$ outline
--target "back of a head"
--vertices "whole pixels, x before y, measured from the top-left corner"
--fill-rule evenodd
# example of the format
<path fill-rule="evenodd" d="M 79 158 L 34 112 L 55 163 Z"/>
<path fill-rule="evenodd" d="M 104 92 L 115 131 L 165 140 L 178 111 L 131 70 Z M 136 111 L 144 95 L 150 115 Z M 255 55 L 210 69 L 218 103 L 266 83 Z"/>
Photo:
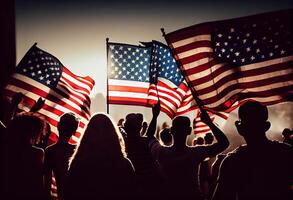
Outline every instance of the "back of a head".
<path fill-rule="evenodd" d="M 84 133 L 80 143 L 80 146 L 85 146 L 84 150 L 85 149 L 92 149 L 94 153 L 95 152 L 98 152 L 102 154 L 112 152 L 114 156 L 118 154 L 120 154 L 117 156 L 124 154 L 124 141 L 122 136 L 117 126 L 110 117 L 109 115 L 102 113 L 97 113 L 91 118 Z M 92 152 L 88 152 L 86 153 L 90 153 Z"/>
<path fill-rule="evenodd" d="M 266 120 L 268 120 L 268 111 L 267 107 L 258 102 L 254 101 L 248 101 L 239 107 L 238 113 L 239 117 L 240 120 L 235 123 L 237 129 L 240 134 L 240 135 L 244 136 L 245 139 L 248 144 L 251 141 L 259 141 L 264 139 L 264 135 L 266 131 L 270 128 L 270 123 Z"/>
<path fill-rule="evenodd" d="M 42 119 L 40 115 L 36 113 L 28 112 L 26 113 L 22 113 L 16 116 L 8 127 L 7 131 L 10 136 L 8 137 L 16 138 L 14 142 L 18 141 L 26 143 L 30 141 L 32 139 L 38 140 L 45 130 L 46 124 L 44 119 Z"/>
<path fill-rule="evenodd" d="M 160 136 L 161 141 L 166 145 L 172 143 L 172 136 L 170 132 L 170 129 L 168 128 L 163 128 L 165 129 L 161 130 L 159 134 Z"/>
<path fill-rule="evenodd" d="M 199 145 L 203 145 L 204 143 L 204 138 L 202 137 L 197 137 L 197 138 L 193 140 L 193 144 L 194 146 Z"/>
<path fill-rule="evenodd" d="M 76 131 L 78 127 L 79 121 L 75 115 L 74 113 L 66 113 L 61 116 L 59 121 L 58 126 L 59 135 L 66 138 L 71 137 Z"/>
<path fill-rule="evenodd" d="M 178 116 L 174 118 L 172 122 L 171 133 L 174 137 L 178 137 L 180 136 L 185 137 L 190 134 L 191 130 L 190 123 L 190 119 L 188 117 L 184 116 Z"/>
<path fill-rule="evenodd" d="M 126 119 L 124 123 L 124 127 L 126 132 L 129 136 L 138 136 L 140 135 L 140 131 L 142 127 L 143 119 L 143 115 L 140 113 L 131 113 L 126 116 Z"/>
<path fill-rule="evenodd" d="M 210 133 L 206 133 L 206 135 L 204 137 L 205 144 L 212 144 L 214 140 L 214 138 L 213 134 L 209 132 Z"/>
<path fill-rule="evenodd" d="M 254 122 L 257 124 L 260 122 L 265 122 L 268 118 L 268 111 L 267 107 L 256 101 L 248 101 L 239 107 L 239 109 L 238 114 L 240 119 L 246 121 Z"/>

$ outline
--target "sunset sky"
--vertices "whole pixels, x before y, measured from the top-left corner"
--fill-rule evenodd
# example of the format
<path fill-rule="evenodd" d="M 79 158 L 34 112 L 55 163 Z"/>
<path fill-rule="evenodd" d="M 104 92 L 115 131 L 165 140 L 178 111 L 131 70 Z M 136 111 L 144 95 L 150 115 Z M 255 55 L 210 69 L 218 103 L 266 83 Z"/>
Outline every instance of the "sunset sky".
<path fill-rule="evenodd" d="M 137 44 L 141 41 L 147 41 L 156 40 L 166 43 L 161 33 L 160 28 L 165 28 L 166 33 L 191 25 L 204 22 L 244 16 L 265 12 L 283 9 L 292 8 L 293 6 L 292 0 L 278 0 L 256 1 L 248 0 L 240 2 L 238 1 L 215 1 L 207 0 L 203 1 L 191 0 L 165 1 L 154 0 L 142 1 L 106 1 L 102 2 L 98 1 L 82 0 L 78 1 L 54 0 L 16 0 L 16 36 L 17 64 L 28 49 L 37 41 L 39 47 L 51 53 L 60 59 L 60 61 L 74 73 L 83 76 L 89 75 L 97 82 L 91 96 L 100 102 L 94 102 L 94 112 L 99 111 L 105 111 L 106 107 L 105 97 L 106 93 L 106 39 L 107 37 L 113 42 Z M 273 116 L 280 116 L 281 111 L 286 117 L 281 125 L 286 126 L 292 126 L 292 103 L 290 103 L 271 107 L 270 110 Z M 114 118 L 118 118 L 122 116 L 117 114 L 113 106 L 113 114 Z M 277 127 L 278 131 L 282 128 Z"/>

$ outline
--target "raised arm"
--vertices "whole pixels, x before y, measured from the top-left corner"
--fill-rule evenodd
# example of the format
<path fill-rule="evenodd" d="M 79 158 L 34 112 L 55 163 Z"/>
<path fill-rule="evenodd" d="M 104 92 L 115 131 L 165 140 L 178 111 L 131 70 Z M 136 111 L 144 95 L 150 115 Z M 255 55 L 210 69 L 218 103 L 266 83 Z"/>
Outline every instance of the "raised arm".
<path fill-rule="evenodd" d="M 201 119 L 204 123 L 208 125 L 217 141 L 216 143 L 207 147 L 206 147 L 208 151 L 207 150 L 208 157 L 213 157 L 226 149 L 229 145 L 229 141 L 225 134 L 214 124 L 213 123 L 206 111 L 203 109 L 201 109 Z"/>
<path fill-rule="evenodd" d="M 160 101 L 158 101 L 158 103 L 153 106 L 152 111 L 153 116 L 151 121 L 148 127 L 146 134 L 148 138 L 150 138 L 154 137 L 154 135 L 156 131 L 157 121 L 157 117 L 159 116 L 160 110 Z"/>

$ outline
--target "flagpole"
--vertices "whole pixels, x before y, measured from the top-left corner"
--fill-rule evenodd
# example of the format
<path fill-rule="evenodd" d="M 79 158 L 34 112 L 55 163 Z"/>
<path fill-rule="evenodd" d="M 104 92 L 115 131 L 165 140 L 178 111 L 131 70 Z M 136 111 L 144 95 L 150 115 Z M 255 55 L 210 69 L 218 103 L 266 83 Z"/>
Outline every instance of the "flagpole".
<path fill-rule="evenodd" d="M 189 81 L 186 80 L 187 83 L 189 88 L 192 92 L 191 92 L 193 97 L 195 100 L 200 110 L 202 111 L 203 109 L 204 104 L 203 104 L 202 100 L 198 97 L 197 93 L 193 88 Z M 167 38 L 166 37 L 165 31 L 164 28 L 161 28 L 162 35 L 165 39 L 167 43 L 168 45 L 169 43 L 169 42 Z M 175 59 L 177 64 L 179 67 L 181 69 L 182 64 L 181 63 L 179 60 Z M 187 77 L 187 75 L 185 71 L 183 70 L 180 70 L 183 75 L 185 80 L 185 77 Z M 171 48 L 170 48 L 173 54 L 174 56 L 174 50 Z"/>
<path fill-rule="evenodd" d="M 106 85 L 107 83 L 106 99 L 106 105 L 107 103 L 106 108 L 107 114 L 109 114 L 109 99 L 108 101 L 109 94 L 109 90 L 108 75 L 108 61 L 109 63 L 108 58 L 109 60 L 108 55 L 108 48 L 109 38 L 106 38 L 106 55 L 107 63 L 106 67 L 107 65 L 106 69 L 107 75 L 107 80 Z"/>

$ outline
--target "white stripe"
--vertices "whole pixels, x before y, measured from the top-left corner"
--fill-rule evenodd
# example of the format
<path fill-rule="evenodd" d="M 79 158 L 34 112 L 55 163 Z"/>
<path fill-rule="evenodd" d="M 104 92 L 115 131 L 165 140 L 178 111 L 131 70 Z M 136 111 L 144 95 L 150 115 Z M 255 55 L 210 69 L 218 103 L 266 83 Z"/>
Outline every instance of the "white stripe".
<path fill-rule="evenodd" d="M 177 48 L 183 46 L 196 42 L 201 41 L 211 41 L 211 35 L 209 34 L 205 34 L 207 35 L 199 35 L 195 36 L 185 39 L 175 42 L 171 44 L 173 48 Z"/>
<path fill-rule="evenodd" d="M 144 88 L 149 88 L 150 84 L 151 83 L 146 82 L 130 81 L 124 80 L 108 79 L 108 81 L 109 85 L 113 85 L 114 87 L 114 85 L 123 86 L 132 86 L 132 87 L 134 86 Z"/>
<path fill-rule="evenodd" d="M 123 97 L 136 98 L 147 99 L 147 94 L 145 93 L 130 92 L 114 91 L 109 91 L 109 96 L 112 97 Z"/>
<path fill-rule="evenodd" d="M 158 90 L 158 91 L 164 93 L 161 91 L 165 91 L 173 94 L 175 97 L 168 95 L 169 96 L 173 98 L 176 98 L 176 96 L 178 100 L 179 98 L 179 100 L 183 98 L 177 93 L 172 90 L 170 90 L 167 88 L 161 86 L 157 86 Z"/>
<path fill-rule="evenodd" d="M 213 49 L 209 47 L 200 47 L 198 48 L 193 49 L 186 51 L 185 51 L 181 53 L 177 54 L 180 59 L 183 59 L 187 57 L 193 56 L 197 54 L 202 53 L 213 52 Z"/>

